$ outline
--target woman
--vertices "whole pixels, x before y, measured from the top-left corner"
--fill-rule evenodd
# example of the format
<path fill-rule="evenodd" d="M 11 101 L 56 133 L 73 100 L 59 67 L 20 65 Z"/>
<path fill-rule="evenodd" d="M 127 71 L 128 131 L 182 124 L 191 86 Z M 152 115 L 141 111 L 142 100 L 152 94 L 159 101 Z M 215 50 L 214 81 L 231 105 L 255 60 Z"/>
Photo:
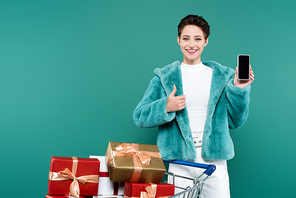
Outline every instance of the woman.
<path fill-rule="evenodd" d="M 189 15 L 182 19 L 178 27 L 178 35 L 177 40 L 183 55 L 183 62 L 176 61 L 160 69 L 158 68 L 154 70 L 155 76 L 150 82 L 149 86 L 143 98 L 134 111 L 133 117 L 136 125 L 140 127 L 158 127 L 157 144 L 163 158 L 169 160 L 183 160 L 194 161 L 200 163 L 208 163 L 215 164 L 217 168 L 213 174 L 205 183 L 202 193 L 202 197 L 211 198 L 223 198 L 230 197 L 229 186 L 229 181 L 227 169 L 227 160 L 234 158 L 234 150 L 232 141 L 229 133 L 229 129 L 235 129 L 243 125 L 247 118 L 250 96 L 250 85 L 254 79 L 254 75 L 252 69 L 250 69 L 250 79 L 246 81 L 237 80 L 237 72 L 230 68 L 225 67 L 214 61 L 201 62 L 201 57 L 204 47 L 208 44 L 209 40 L 210 28 L 207 22 L 203 17 L 195 15 Z M 186 167 L 170 164 L 169 171 L 177 174 L 191 177 L 195 177 L 201 173 L 195 168 Z M 175 185 L 187 186 L 186 181 L 178 180 Z"/>

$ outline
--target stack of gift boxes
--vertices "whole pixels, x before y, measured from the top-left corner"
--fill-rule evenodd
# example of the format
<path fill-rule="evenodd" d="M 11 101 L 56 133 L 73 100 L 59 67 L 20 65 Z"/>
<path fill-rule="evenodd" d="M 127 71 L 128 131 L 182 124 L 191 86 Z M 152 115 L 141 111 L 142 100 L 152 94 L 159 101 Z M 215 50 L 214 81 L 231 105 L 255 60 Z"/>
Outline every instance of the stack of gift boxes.
<path fill-rule="evenodd" d="M 88 198 L 113 197 L 136 198 L 148 198 L 169 197 L 174 195 L 175 185 L 164 183 L 160 183 L 166 171 L 157 146 L 156 145 L 138 144 L 114 142 L 109 142 L 105 156 L 90 156 L 90 158 L 62 157 L 52 157 L 49 174 L 48 191 L 46 198 L 58 198 L 67 197 Z"/>

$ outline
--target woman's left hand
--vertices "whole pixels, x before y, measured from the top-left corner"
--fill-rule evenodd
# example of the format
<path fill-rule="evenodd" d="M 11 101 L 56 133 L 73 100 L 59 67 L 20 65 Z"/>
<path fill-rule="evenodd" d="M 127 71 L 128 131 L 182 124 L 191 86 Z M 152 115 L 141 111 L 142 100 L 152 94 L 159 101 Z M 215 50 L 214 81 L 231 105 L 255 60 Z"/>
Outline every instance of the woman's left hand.
<path fill-rule="evenodd" d="M 233 83 L 234 85 L 234 86 L 238 87 L 243 88 L 251 84 L 254 80 L 254 75 L 253 71 L 251 67 L 251 64 L 250 66 L 250 76 L 249 80 L 238 80 L 238 70 L 237 66 L 236 69 Z"/>

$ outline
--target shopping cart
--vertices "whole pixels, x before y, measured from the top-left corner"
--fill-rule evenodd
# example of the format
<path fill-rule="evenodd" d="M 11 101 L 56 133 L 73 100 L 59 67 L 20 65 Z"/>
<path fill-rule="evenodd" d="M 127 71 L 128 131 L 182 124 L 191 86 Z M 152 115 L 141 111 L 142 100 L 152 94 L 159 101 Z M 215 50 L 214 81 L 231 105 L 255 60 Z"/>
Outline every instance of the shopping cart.
<path fill-rule="evenodd" d="M 188 198 L 199 198 L 205 181 L 214 172 L 216 168 L 216 166 L 212 164 L 208 165 L 209 164 L 203 164 L 185 161 L 177 160 L 172 161 L 164 160 L 163 159 L 164 162 L 171 163 L 188 166 L 199 168 L 206 169 L 202 174 L 195 178 L 191 178 L 179 175 L 173 174 L 175 173 L 166 172 L 167 176 L 173 178 L 173 184 L 175 185 L 175 178 L 177 177 L 185 179 L 192 180 L 192 186 L 187 186 L 189 187 L 185 188 L 179 186 L 175 186 L 176 189 L 177 188 L 182 189 L 183 191 L 172 196 L 170 197 L 173 198 L 177 197 Z"/>

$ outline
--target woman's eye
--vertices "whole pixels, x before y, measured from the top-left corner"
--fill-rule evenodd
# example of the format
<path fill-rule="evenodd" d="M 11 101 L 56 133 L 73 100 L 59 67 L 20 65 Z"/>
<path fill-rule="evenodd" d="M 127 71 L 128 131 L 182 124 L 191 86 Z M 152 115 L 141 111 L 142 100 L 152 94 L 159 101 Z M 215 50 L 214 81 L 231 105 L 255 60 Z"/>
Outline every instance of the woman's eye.
<path fill-rule="evenodd" d="M 183 40 L 189 40 L 189 38 L 183 38 Z"/>
<path fill-rule="evenodd" d="M 197 39 L 194 39 L 198 41 L 202 39 L 200 38 L 196 38 Z"/>

